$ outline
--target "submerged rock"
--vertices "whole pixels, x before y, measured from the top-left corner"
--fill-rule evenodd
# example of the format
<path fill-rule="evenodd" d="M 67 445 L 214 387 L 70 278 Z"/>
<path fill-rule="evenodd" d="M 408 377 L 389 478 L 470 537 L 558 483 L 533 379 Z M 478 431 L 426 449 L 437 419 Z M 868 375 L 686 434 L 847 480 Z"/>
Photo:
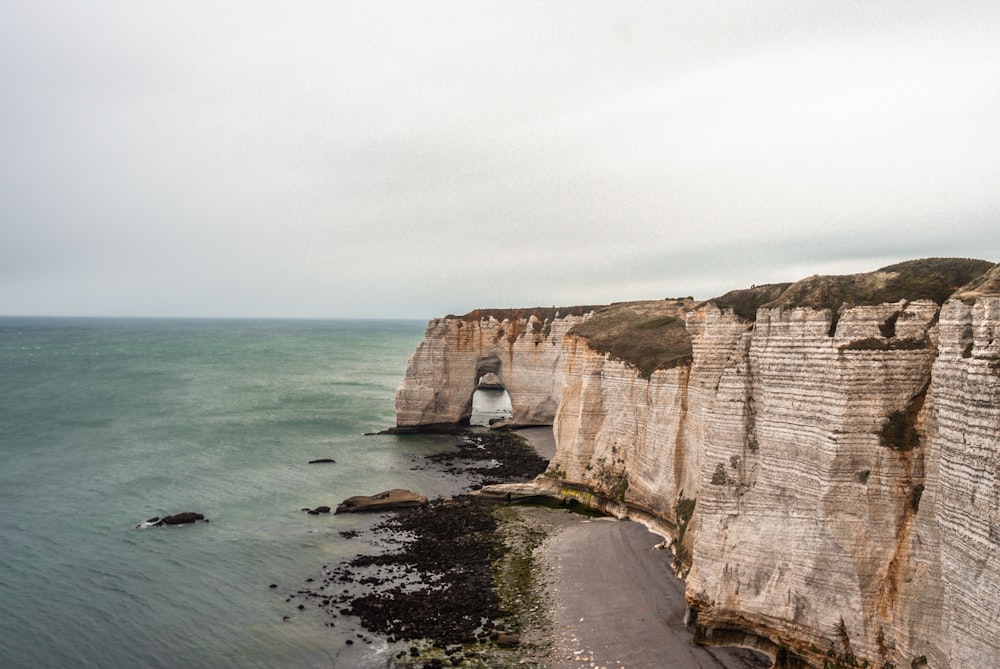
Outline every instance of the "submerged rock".
<path fill-rule="evenodd" d="M 136 526 L 139 528 L 148 527 L 159 527 L 165 525 L 177 525 L 190 524 L 199 521 L 210 522 L 203 514 L 194 512 L 183 512 L 178 514 L 162 517 L 154 517 Z"/>
<path fill-rule="evenodd" d="M 416 508 L 426 506 L 429 501 L 426 497 L 405 489 L 394 489 L 367 496 L 353 496 L 345 500 L 337 506 L 335 513 L 382 511 L 407 508 Z"/>
<path fill-rule="evenodd" d="M 203 514 L 195 512 L 185 512 L 162 518 L 156 525 L 172 525 L 189 524 L 201 520 L 206 520 Z"/>

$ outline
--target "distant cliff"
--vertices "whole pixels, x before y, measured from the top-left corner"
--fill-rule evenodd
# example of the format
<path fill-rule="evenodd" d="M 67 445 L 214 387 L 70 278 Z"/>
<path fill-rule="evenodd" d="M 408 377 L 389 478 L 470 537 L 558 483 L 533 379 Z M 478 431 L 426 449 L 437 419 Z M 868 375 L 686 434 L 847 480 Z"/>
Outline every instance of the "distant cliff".
<path fill-rule="evenodd" d="M 558 453 L 534 488 L 554 495 L 580 497 L 617 515 L 641 518 L 672 538 L 677 572 L 685 577 L 698 640 L 705 643 L 745 645 L 765 651 L 782 667 L 994 667 L 1000 662 L 1000 626 L 995 603 L 1000 591 L 1000 267 L 979 260 L 927 259 L 888 267 L 873 273 L 835 277 L 811 277 L 798 282 L 736 291 L 707 302 L 665 300 L 546 312 L 483 312 L 432 321 L 397 393 L 397 424 L 411 428 L 467 421 L 475 384 L 484 371 L 496 372 L 512 398 L 515 423 L 553 423 Z"/>

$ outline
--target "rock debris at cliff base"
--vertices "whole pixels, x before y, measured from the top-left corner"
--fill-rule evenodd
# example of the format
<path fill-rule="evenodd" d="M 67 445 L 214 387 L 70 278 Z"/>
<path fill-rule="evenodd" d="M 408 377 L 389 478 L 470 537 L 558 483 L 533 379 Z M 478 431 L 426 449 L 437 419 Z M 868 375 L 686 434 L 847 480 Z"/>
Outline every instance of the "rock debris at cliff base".
<path fill-rule="evenodd" d="M 428 456 L 429 460 L 443 467 L 446 472 L 470 477 L 474 486 L 480 486 L 530 480 L 545 471 L 549 462 L 538 455 L 528 442 L 514 432 L 470 431 L 454 450 Z"/>
<path fill-rule="evenodd" d="M 526 614 L 519 610 L 531 598 L 530 567 L 525 567 L 524 546 L 539 542 L 542 533 L 508 522 L 498 522 L 499 508 L 462 496 L 431 501 L 427 506 L 397 512 L 368 530 L 384 550 L 377 554 L 360 556 L 327 567 L 286 598 L 297 609 L 318 608 L 329 617 L 328 625 L 360 625 L 359 640 L 373 644 L 377 636 L 386 639 L 393 650 L 393 666 L 478 666 L 483 667 L 534 666 L 526 659 L 530 646 L 521 643 L 520 634 Z M 469 430 L 456 448 L 426 458 L 428 465 L 467 479 L 470 487 L 480 488 L 481 483 L 527 481 L 543 471 L 548 461 L 540 458 L 522 437 L 510 432 Z"/>
<path fill-rule="evenodd" d="M 356 619 L 364 630 L 358 638 L 371 644 L 376 636 L 386 639 L 392 649 L 396 667 L 424 666 L 523 667 L 539 666 L 530 659 L 547 637 L 540 632 L 544 612 L 533 577 L 532 551 L 545 536 L 536 524 L 518 522 L 516 515 L 501 516 L 498 508 L 465 497 L 436 500 L 426 507 L 398 513 L 375 526 L 372 531 L 384 541 L 385 552 L 360 556 L 323 570 L 319 578 L 312 578 L 288 600 L 302 608 L 319 607 L 334 624 L 349 624 Z M 531 625 L 534 642 L 529 644 L 520 636 Z"/>
<path fill-rule="evenodd" d="M 493 587 L 490 566 L 503 552 L 496 536 L 497 524 L 489 508 L 464 499 L 452 499 L 399 515 L 376 526 L 375 531 L 403 538 L 399 549 L 381 554 L 360 556 L 350 561 L 338 577 L 346 581 L 351 580 L 350 570 L 378 574 L 367 581 L 374 586 L 368 593 L 352 598 L 344 612 L 359 617 L 366 629 L 386 636 L 407 639 L 428 639 L 443 645 L 475 643 L 486 638 L 501 614 Z"/>

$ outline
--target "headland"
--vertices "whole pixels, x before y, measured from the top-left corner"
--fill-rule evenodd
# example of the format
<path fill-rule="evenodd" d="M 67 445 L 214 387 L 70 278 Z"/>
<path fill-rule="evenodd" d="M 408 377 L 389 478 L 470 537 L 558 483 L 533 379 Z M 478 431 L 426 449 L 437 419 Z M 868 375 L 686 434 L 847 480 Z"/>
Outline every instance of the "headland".
<path fill-rule="evenodd" d="M 395 397 L 398 427 L 411 430 L 466 422 L 478 378 L 490 372 L 509 393 L 515 426 L 552 425 L 557 450 L 545 472 L 529 484 L 489 489 L 490 496 L 549 496 L 641 522 L 669 539 L 669 570 L 683 578 L 687 616 L 699 644 L 753 648 L 767 655 L 776 667 L 991 667 L 1000 653 L 993 595 L 1000 590 L 1000 282 L 1000 266 L 978 260 L 930 257 L 847 276 L 812 276 L 796 282 L 739 289 L 707 301 L 679 298 L 564 309 L 483 310 L 431 320 Z"/>

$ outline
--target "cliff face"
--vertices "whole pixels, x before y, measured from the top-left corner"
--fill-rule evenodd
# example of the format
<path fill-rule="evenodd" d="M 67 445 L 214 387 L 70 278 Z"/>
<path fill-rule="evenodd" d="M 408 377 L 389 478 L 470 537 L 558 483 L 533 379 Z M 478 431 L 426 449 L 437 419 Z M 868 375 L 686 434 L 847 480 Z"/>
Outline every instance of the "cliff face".
<path fill-rule="evenodd" d="M 586 338 L 572 331 L 564 339 L 565 360 L 562 399 L 554 426 L 558 450 L 548 472 L 567 483 L 583 487 L 644 514 L 644 520 L 661 526 L 673 536 L 680 537 L 689 522 L 702 483 L 700 445 L 705 440 L 706 417 L 714 401 L 715 390 L 726 363 L 748 327 L 743 320 L 710 307 L 686 314 L 681 307 L 667 305 L 663 311 L 686 320 L 694 356 L 690 362 L 652 371 L 648 376 L 627 362 L 592 349 Z"/>
<path fill-rule="evenodd" d="M 697 614 L 696 637 L 706 643 L 748 645 L 768 652 L 779 666 L 993 667 L 1000 657 L 1000 626 L 994 601 L 1000 591 L 1000 289 L 1000 265 L 938 307 L 940 279 L 930 292 L 898 269 L 829 280 L 816 276 L 794 285 L 731 294 L 705 304 L 666 300 L 658 306 L 612 305 L 581 326 L 561 331 L 559 363 L 550 366 L 561 388 L 552 392 L 557 453 L 539 487 L 565 495 L 588 494 L 607 510 L 648 521 L 673 539 L 677 570 L 686 577 L 688 602 Z M 617 339 L 632 342 L 632 349 L 607 343 L 594 333 L 602 318 L 618 326 Z M 639 344 L 651 331 L 670 343 L 658 357 Z M 442 369 L 453 365 L 449 358 L 424 383 L 443 388 Z M 949 295 L 970 278 L 945 275 Z M 686 349 L 678 343 L 678 322 L 689 341 Z M 909 300 L 898 296 L 903 288 L 921 298 Z"/>
<path fill-rule="evenodd" d="M 721 376 L 715 400 L 707 416 L 702 473 L 688 597 L 700 611 L 699 622 L 707 629 L 753 632 L 769 639 L 795 639 L 792 651 L 817 663 L 830 654 L 842 662 L 858 656 L 877 666 L 915 656 L 899 637 L 926 636 L 933 621 L 912 620 L 925 612 L 908 605 L 916 568 L 909 556 L 919 530 L 925 475 L 924 428 L 934 352 L 936 305 L 932 302 L 854 308 L 843 314 L 831 338 L 831 313 L 810 308 L 761 310 L 749 341 L 735 350 Z M 895 337 L 885 338 L 879 328 L 896 317 Z"/>
<path fill-rule="evenodd" d="M 940 539 L 941 645 L 935 649 L 940 665 L 975 667 L 997 666 L 1000 655 L 1000 622 L 997 615 L 996 597 L 1000 590 L 1000 415 L 1000 295 L 980 296 L 972 307 L 956 299 L 946 304 L 941 313 L 939 354 L 933 369 L 934 406 L 929 458 L 935 463 L 934 480 L 926 484 L 936 492 L 933 518 Z M 1000 280 L 1000 271 L 992 273 Z"/>

